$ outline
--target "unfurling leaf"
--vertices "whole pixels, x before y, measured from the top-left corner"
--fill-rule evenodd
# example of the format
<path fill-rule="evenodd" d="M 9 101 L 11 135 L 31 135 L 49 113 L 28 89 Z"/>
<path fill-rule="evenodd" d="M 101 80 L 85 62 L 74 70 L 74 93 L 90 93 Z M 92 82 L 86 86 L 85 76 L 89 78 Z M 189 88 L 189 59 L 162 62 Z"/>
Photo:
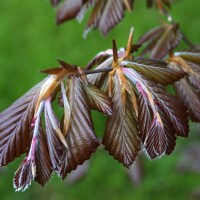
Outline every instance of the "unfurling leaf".
<path fill-rule="evenodd" d="M 43 85 L 40 92 L 37 103 L 36 107 L 35 112 L 36 113 L 39 106 L 42 101 L 47 98 L 56 91 L 56 90 L 58 86 L 61 82 L 62 80 L 67 78 L 68 77 L 73 74 L 76 75 L 78 75 L 78 73 L 76 69 L 71 65 L 68 64 L 61 60 L 57 59 L 57 60 L 62 66 L 56 69 L 57 68 L 42 70 L 40 70 L 40 72 L 49 74 L 50 72 L 51 74 L 52 70 L 54 75 L 49 76 L 49 77 Z"/>
<path fill-rule="evenodd" d="M 16 173 L 14 181 L 14 185 L 17 191 L 21 190 L 25 190 L 29 185 L 30 184 L 32 179 L 34 179 L 40 183 L 43 186 L 50 177 L 53 170 L 49 155 L 45 138 L 41 123 L 41 119 L 40 117 L 43 110 L 44 104 L 44 100 L 40 105 L 34 119 L 32 126 L 34 127 L 30 146 L 28 154 L 20 166 Z"/>
<path fill-rule="evenodd" d="M 17 171 L 15 176 L 14 183 L 16 190 L 24 190 L 28 187 L 30 183 L 33 178 L 44 187 L 44 185 L 49 178 L 50 178 L 53 171 L 53 170 L 48 150 L 48 148 L 45 134 L 44 133 L 41 124 L 38 133 L 38 137 L 35 146 L 35 167 L 36 173 L 34 178 L 33 173 L 33 166 L 31 160 L 27 156 L 22 163 Z"/>
<path fill-rule="evenodd" d="M 114 40 L 113 43 L 113 70 L 109 74 L 109 93 L 112 97 L 113 105 L 114 115 L 107 117 L 106 127 L 102 143 L 105 145 L 105 149 L 109 151 L 109 154 L 115 156 L 113 157 L 125 166 L 125 167 L 129 168 L 133 163 L 140 149 L 140 140 L 138 136 L 137 121 L 137 117 L 135 112 L 134 103 L 132 100 L 130 93 L 129 95 L 130 89 L 130 84 L 125 78 L 120 68 L 118 61 L 118 54 L 116 45 Z"/>
<path fill-rule="evenodd" d="M 165 153 L 169 154 L 173 151 L 175 144 L 176 137 L 174 136 L 175 132 L 178 136 L 187 137 L 189 129 L 186 110 L 188 109 L 175 97 L 164 90 L 164 88 L 160 86 L 139 72 L 129 68 L 122 68 L 123 73 L 134 83 L 139 93 L 138 103 L 139 109 L 138 115 L 139 129 L 139 136 L 140 136 L 149 156 L 153 159 L 158 156 L 160 157 Z"/>
<path fill-rule="evenodd" d="M 53 167 L 51 161 L 49 153 L 49 151 L 47 143 L 47 137 L 44 132 L 41 125 L 41 127 L 39 131 L 38 138 L 38 142 L 36 145 L 36 155 L 35 155 L 37 159 L 36 160 L 36 174 L 35 181 L 36 181 L 44 187 L 45 184 L 50 177 L 53 171 Z"/>
<path fill-rule="evenodd" d="M 109 49 L 107 50 L 99 53 L 86 65 L 85 70 L 87 70 L 91 68 L 96 65 L 97 65 L 95 69 L 101 69 L 105 68 L 112 67 L 113 59 L 113 50 Z M 132 27 L 130 31 L 130 32 L 126 48 L 121 48 L 121 49 L 117 51 L 116 47 L 115 50 L 116 57 L 118 57 L 118 60 L 119 64 L 124 60 L 129 59 L 129 60 L 134 58 L 129 54 L 132 53 L 137 50 L 140 46 L 141 45 L 132 45 L 133 34 L 134 28 Z M 106 88 L 107 88 L 108 84 L 108 72 L 102 72 L 104 73 L 100 73 L 92 75 L 91 74 L 87 76 L 89 81 L 90 82 L 94 85 L 99 88 L 107 94 L 108 92 Z"/>
<path fill-rule="evenodd" d="M 177 82 L 187 74 L 186 72 L 175 69 L 169 69 L 164 61 L 157 61 L 149 59 L 148 60 L 130 57 L 126 52 L 121 50 L 117 52 L 116 46 L 115 44 L 112 54 L 108 59 L 97 65 L 97 68 L 106 66 L 111 68 L 111 64 L 107 61 L 113 57 L 113 70 L 109 74 L 109 82 L 108 79 L 108 74 L 104 74 L 104 76 L 96 75 L 98 82 L 94 82 L 97 80 L 90 78 L 97 86 L 107 92 L 108 90 L 108 81 L 109 83 L 109 94 L 113 94 L 112 83 L 114 81 L 113 77 L 115 73 L 119 76 L 121 91 L 122 108 L 124 111 L 128 95 L 130 96 L 136 118 L 138 117 L 139 128 L 139 132 L 138 134 L 141 139 L 146 149 L 148 154 L 151 158 L 160 157 L 165 154 L 171 154 L 176 144 L 176 134 L 183 137 L 187 137 L 189 129 L 186 110 L 188 109 L 177 98 L 165 91 L 165 89 L 158 84 L 165 86 Z M 136 90 L 132 84 L 121 75 L 121 69 L 123 69 L 123 73 L 133 82 L 138 91 L 134 91 Z M 166 26 L 171 26 L 172 25 L 164 25 L 160 28 L 164 33 Z M 124 95 L 124 89 L 127 81 L 129 87 L 126 87 L 126 95 Z M 106 148 L 110 151 L 111 141 Z M 101 56 L 99 53 L 93 60 L 93 61 Z M 113 119 L 116 114 L 114 109 L 114 116 L 108 117 Z M 132 42 L 132 41 L 128 43 L 129 48 Z M 106 51 L 100 54 L 106 55 Z M 102 140 L 106 145 L 106 139 Z M 93 77 L 90 74 L 88 78 Z M 110 136 L 110 141 L 113 136 Z M 114 155 L 113 151 L 111 155 Z M 125 68 L 120 68 L 121 67 L 127 67 Z M 104 138 L 107 137 L 105 134 Z"/>
<path fill-rule="evenodd" d="M 182 38 L 182 35 L 178 28 L 179 28 L 179 25 L 178 24 L 174 25 L 171 25 L 164 22 L 161 22 L 165 24 L 164 25 L 154 28 L 146 33 L 141 37 L 137 43 L 137 44 L 142 45 L 145 43 L 148 43 L 140 55 L 143 56 L 147 53 L 150 52 L 149 58 L 154 59 L 161 59 L 165 57 L 168 53 L 170 49 L 174 49 L 180 42 Z"/>
<path fill-rule="evenodd" d="M 112 109 L 112 105 L 111 98 L 109 97 L 102 91 L 95 86 L 88 82 L 88 84 L 84 84 L 84 88 L 86 92 L 88 101 L 91 109 L 94 110 L 96 110 L 104 114 L 107 114 L 112 115 L 113 113 Z M 60 93 L 58 98 L 59 102 L 59 106 L 61 107 L 64 107 L 63 97 L 62 97 Z M 93 78 L 92 80 L 94 80 Z"/>
<path fill-rule="evenodd" d="M 47 136 L 47 141 L 49 152 L 49 153 L 53 167 L 53 168 L 57 173 L 58 169 L 58 164 L 60 163 L 62 154 L 65 148 L 63 143 L 59 137 L 58 133 L 59 129 L 59 122 L 57 118 L 53 112 L 52 108 L 50 104 L 50 97 L 46 102 L 44 111 L 45 123 L 45 129 Z M 66 144 L 66 141 L 65 142 Z"/>
<path fill-rule="evenodd" d="M 122 90 L 119 77 L 117 71 L 113 78 L 112 93 L 113 105 L 114 115 L 108 116 L 106 124 L 106 127 L 102 143 L 105 145 L 105 149 L 109 151 L 109 154 L 114 156 L 115 160 L 116 159 L 126 167 L 129 168 L 133 163 L 140 149 L 140 140 L 138 136 L 137 123 L 137 118 L 134 109 L 133 105 L 132 100 L 129 94 L 125 91 L 126 98 L 125 105 L 123 104 Z"/>
<path fill-rule="evenodd" d="M 100 143 L 94 132 L 90 109 L 96 109 L 105 114 L 113 114 L 111 99 L 96 87 L 87 82 L 87 84 L 81 79 L 84 76 L 78 72 L 75 67 L 68 64 L 62 61 L 58 60 L 62 66 L 57 68 L 42 70 L 40 72 L 51 74 L 39 84 L 34 87 L 18 100 L 14 102 L 11 106 L 0 114 L 0 142 L 1 146 L 0 150 L 0 166 L 4 166 L 13 161 L 15 157 L 19 157 L 23 153 L 27 153 L 26 157 L 15 174 L 14 185 L 17 191 L 26 189 L 33 179 L 43 186 L 50 177 L 54 170 L 63 180 L 68 173 L 75 169 L 85 161 L 90 158 L 92 153 L 95 152 Z M 64 116 L 61 125 L 52 108 L 51 103 L 61 88 L 64 110 Z M 42 125 L 42 113 L 44 110 L 44 118 L 45 134 Z M 67 93 L 64 85 L 63 80 L 66 80 Z"/>
<path fill-rule="evenodd" d="M 91 116 L 90 107 L 87 99 L 87 95 L 84 89 L 84 85 L 81 79 L 76 77 L 72 76 L 70 80 L 67 84 L 67 96 L 69 103 L 71 112 L 70 125 L 68 133 L 65 137 L 67 142 L 68 148 L 64 150 L 62 157 L 65 159 L 60 163 L 59 174 L 63 180 L 66 176 L 68 172 L 69 173 L 77 168 L 77 166 L 83 164 L 84 161 L 89 159 L 94 151 L 95 152 L 100 143 L 94 132 L 93 122 Z"/>
<path fill-rule="evenodd" d="M 109 50 L 99 53 L 86 67 L 84 72 L 82 68 L 71 65 L 57 59 L 61 66 L 57 68 L 46 69 L 39 72 L 51 75 L 28 92 L 4 111 L 0 115 L 0 166 L 5 166 L 26 151 L 27 155 L 17 171 L 15 176 L 14 183 L 16 190 L 25 190 L 33 179 L 43 186 L 50 177 L 53 171 L 59 175 L 62 180 L 73 170 L 90 158 L 101 144 L 94 132 L 93 122 L 91 116 L 91 108 L 108 115 L 105 132 L 102 143 L 113 157 L 128 168 L 132 165 L 142 145 L 151 159 L 172 153 L 176 144 L 176 136 L 187 137 L 189 129 L 187 109 L 182 102 L 165 90 L 164 86 L 175 83 L 177 94 L 182 98 L 186 98 L 185 103 L 189 108 L 190 117 L 194 120 L 198 121 L 200 117 L 199 91 L 200 87 L 198 50 L 187 51 L 193 56 L 184 55 L 188 53 L 182 53 L 183 58 L 177 58 L 171 54 L 168 60 L 169 66 L 163 61 L 147 60 L 133 57 L 130 53 L 140 45 L 132 46 L 133 28 L 131 28 L 127 48 L 118 50 L 114 39 L 113 42 L 113 50 Z M 85 11 L 94 3 L 93 17 L 89 26 L 100 27 L 105 36 L 109 29 L 115 25 L 121 17 L 125 9 L 131 10 L 133 0 L 121 0 L 117 1 L 111 0 L 83 0 L 75 1 L 67 0 L 64 4 L 69 6 L 73 4 L 74 8 L 68 17 L 73 18 L 85 3 Z M 178 43 L 178 26 L 165 24 L 150 32 L 141 39 L 142 43 L 153 39 L 145 51 L 152 50 L 151 56 L 155 58 L 165 57 L 166 52 L 170 49 Z M 59 105 L 65 107 L 61 123 L 54 112 L 51 104 L 55 99 L 59 90 Z M 89 71 L 93 65 L 97 65 L 96 70 Z M 112 24 L 107 24 L 107 20 L 111 20 Z M 106 21 L 101 27 L 101 20 Z M 183 77 L 188 74 L 191 77 Z M 110 18 L 118 15 L 115 19 Z M 110 95 L 108 97 L 103 91 Z M 95 18 L 98 14 L 100 18 Z M 51 1 L 56 3 L 59 1 Z M 180 82 L 174 83 L 182 79 Z"/>

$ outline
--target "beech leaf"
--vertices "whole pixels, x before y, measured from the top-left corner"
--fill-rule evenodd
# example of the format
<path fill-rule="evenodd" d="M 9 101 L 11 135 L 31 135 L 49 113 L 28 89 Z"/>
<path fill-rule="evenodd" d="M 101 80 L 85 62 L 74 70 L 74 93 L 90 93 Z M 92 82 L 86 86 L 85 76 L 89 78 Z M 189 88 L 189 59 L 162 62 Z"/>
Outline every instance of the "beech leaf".
<path fill-rule="evenodd" d="M 36 146 L 36 174 L 35 181 L 36 181 L 44 187 L 45 184 L 49 178 L 50 178 L 53 171 L 53 169 L 49 153 L 47 142 L 47 137 L 44 132 L 41 124 L 40 130 L 38 136 L 38 142 Z"/>
<path fill-rule="evenodd" d="M 40 123 L 40 128 L 39 128 L 37 140 L 36 139 L 35 158 L 36 174 L 35 181 L 36 181 L 44 187 L 44 185 L 46 182 L 50 177 L 53 171 L 53 170 L 50 158 L 48 151 L 48 148 L 46 142 L 46 137 L 43 131 L 42 125 Z M 34 177 L 33 176 L 33 165 L 32 160 L 27 156 L 22 163 L 17 171 L 15 175 L 14 181 L 14 185 L 17 191 L 22 190 L 24 191 L 30 185 L 31 181 Z"/>
<path fill-rule="evenodd" d="M 16 191 L 22 190 L 23 191 L 27 189 L 30 184 L 32 179 L 33 179 L 32 170 L 32 165 L 31 160 L 28 161 L 26 157 L 15 174 L 14 183 L 14 188 L 16 188 Z"/>
<path fill-rule="evenodd" d="M 56 19 L 57 25 L 58 25 L 63 22 L 71 19 L 75 18 L 78 13 L 80 10 L 83 4 L 83 0 L 65 0 L 65 1 L 59 8 L 56 15 Z"/>
<path fill-rule="evenodd" d="M 185 49 L 181 51 L 175 52 L 174 56 L 180 57 L 187 61 L 194 62 L 192 63 L 200 64 L 200 50 L 198 49 Z"/>
<path fill-rule="evenodd" d="M 112 115 L 113 114 L 111 98 L 106 95 L 106 94 L 96 87 L 89 83 L 87 86 L 85 83 L 84 87 L 87 94 L 87 97 L 89 102 L 90 108 L 94 110 L 98 110 L 100 112 L 104 114 Z"/>
<path fill-rule="evenodd" d="M 103 35 L 106 36 L 110 29 L 117 25 L 123 18 L 124 16 L 124 10 L 128 10 L 130 13 L 133 6 L 133 4 L 134 0 L 108 0 L 110 1 L 104 0 L 65 0 L 65 1 L 59 8 L 57 12 L 56 19 L 57 24 L 59 25 L 59 24 L 74 18 L 76 17 L 80 22 L 82 20 L 87 10 L 93 5 L 93 9 L 91 14 L 89 17 L 87 24 L 85 28 L 84 35 L 86 36 L 88 32 L 91 28 L 96 29 L 94 28 L 99 28 Z"/>
<path fill-rule="evenodd" d="M 114 115 L 108 116 L 106 124 L 106 127 L 102 143 L 105 145 L 105 149 L 108 150 L 110 155 L 115 156 L 113 157 L 125 166 L 125 167 L 129 168 L 133 163 L 140 149 L 140 140 L 138 136 L 137 122 L 137 118 L 135 114 L 132 101 L 130 96 L 126 91 L 126 96 L 125 109 L 124 109 L 122 96 L 122 92 L 120 84 L 120 80 L 118 74 L 115 74 L 113 78 L 112 96 Z"/>
<path fill-rule="evenodd" d="M 44 79 L 44 80 L 35 86 L 31 89 L 25 94 L 17 100 L 8 108 L 2 112 L 0 114 L 0 166 L 6 166 L 8 163 L 13 161 L 15 157 L 20 157 L 22 153 L 26 153 L 28 145 L 31 129 L 31 125 L 34 114 L 35 108 L 40 91 L 47 78 Z"/>
<path fill-rule="evenodd" d="M 152 81 L 147 77 L 139 72 L 132 69 L 122 68 L 123 73 L 134 83 L 138 90 L 139 94 L 138 102 L 139 110 L 138 114 L 139 128 L 139 134 L 146 149 L 148 154 L 152 159 L 158 156 L 160 157 L 166 153 L 170 154 L 173 150 L 175 145 L 175 138 L 174 136 L 175 132 L 178 136 L 187 137 L 188 135 L 189 129 L 186 110 L 187 110 L 183 103 L 174 96 L 165 91 L 164 88 Z"/>
<path fill-rule="evenodd" d="M 142 53 L 141 52 L 141 56 L 145 55 L 147 52 L 151 51 L 149 58 L 154 59 L 161 59 L 165 57 L 168 53 L 170 49 L 174 49 L 180 42 L 182 38 L 182 35 L 178 28 L 178 24 L 174 25 L 170 25 L 170 24 L 165 23 L 162 26 L 154 28 L 146 33 L 141 37 L 137 43 L 138 45 L 142 45 L 147 42 L 148 44 L 144 49 Z"/>
<path fill-rule="evenodd" d="M 190 117 L 192 121 L 199 122 L 200 122 L 200 96 L 199 91 L 191 86 L 191 84 L 186 80 L 188 79 L 183 79 L 176 83 L 175 84 L 175 91 L 178 98 L 183 100 L 186 106 L 188 107 L 189 111 L 189 117 Z"/>
<path fill-rule="evenodd" d="M 47 105 L 51 103 L 50 102 L 46 102 L 45 105 L 44 113 L 45 121 L 45 129 L 47 137 L 47 141 L 49 152 L 50 157 L 53 167 L 53 168 L 57 173 L 58 169 L 58 165 L 59 163 L 62 159 L 62 155 L 65 148 L 64 145 L 59 137 L 57 132 L 52 123 L 52 119 L 54 116 L 55 124 L 56 122 L 59 127 L 59 122 L 57 118 L 53 112 L 52 108 L 49 108 L 50 105 Z"/>
<path fill-rule="evenodd" d="M 70 80 L 67 84 L 67 96 L 69 103 L 71 112 L 70 125 L 68 133 L 65 137 L 67 142 L 68 148 L 64 151 L 62 156 L 64 159 L 60 164 L 59 173 L 62 179 L 66 178 L 67 173 L 69 173 L 77 168 L 77 166 L 83 164 L 84 161 L 89 159 L 94 151 L 95 152 L 100 143 L 94 132 L 93 122 L 92 121 L 90 107 L 87 99 L 87 95 L 84 89 L 84 85 L 81 79 L 74 76 L 72 76 Z"/>
<path fill-rule="evenodd" d="M 200 92 L 199 94 L 200 86 L 200 61 L 199 57 L 200 55 L 200 51 L 198 50 L 184 50 L 176 53 L 174 54 L 179 56 L 181 57 L 171 56 L 168 60 L 169 64 L 168 65 L 169 68 L 173 69 L 177 69 L 181 71 L 184 71 L 188 73 L 188 77 L 186 77 L 174 85 L 176 94 L 176 96 L 182 100 L 188 108 L 189 110 L 189 116 L 191 120 L 196 122 L 200 122 L 200 111 L 199 107 L 200 103 Z"/>
<path fill-rule="evenodd" d="M 167 64 L 161 64 L 158 62 L 151 60 L 145 60 L 146 59 L 142 60 L 124 61 L 121 64 L 121 66 L 126 66 L 129 68 L 131 68 L 140 72 L 149 78 L 158 83 L 164 85 L 162 86 L 166 86 L 169 84 L 173 84 L 174 82 L 179 80 L 185 76 L 186 74 L 185 72 L 174 69 L 171 69 L 167 68 Z"/>

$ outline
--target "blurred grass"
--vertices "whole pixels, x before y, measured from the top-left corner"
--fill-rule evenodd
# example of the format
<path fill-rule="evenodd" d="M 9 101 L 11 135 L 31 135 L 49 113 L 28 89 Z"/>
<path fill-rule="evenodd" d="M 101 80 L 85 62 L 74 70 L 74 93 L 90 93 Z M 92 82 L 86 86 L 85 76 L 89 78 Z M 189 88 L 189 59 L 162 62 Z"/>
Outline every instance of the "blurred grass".
<path fill-rule="evenodd" d="M 159 25 L 158 19 L 166 19 L 154 9 L 147 10 L 145 6 L 146 1 L 135 1 L 134 10 L 132 14 L 126 13 L 126 17 L 118 26 L 111 30 L 106 38 L 102 37 L 98 30 L 89 33 L 87 39 L 83 39 L 82 35 L 86 21 L 80 24 L 75 20 L 69 22 L 57 27 L 54 18 L 56 11 L 52 9 L 49 3 L 44 0 L 27 1 L 23 0 L 0 1 L 0 111 L 4 110 L 13 102 L 33 86 L 45 77 L 45 76 L 36 72 L 41 69 L 50 68 L 60 66 L 55 59 L 58 58 L 64 60 L 69 63 L 79 66 L 84 66 L 95 55 L 100 51 L 112 48 L 112 39 L 115 39 L 118 47 L 125 46 L 131 25 L 135 28 L 134 39 L 135 43 L 139 37 L 148 30 Z M 6 167 L 0 169 L 0 200 L 18 199 L 22 200 L 29 199 L 70 200 L 89 199 L 127 200 L 131 199 L 144 200 L 175 199 L 179 200 L 190 199 L 189 192 L 200 184 L 200 178 L 199 174 L 191 173 L 179 174 L 175 168 L 176 164 L 181 152 L 181 148 L 191 140 L 194 139 L 192 131 L 188 140 L 178 139 L 176 151 L 170 156 L 164 156 L 161 160 L 150 161 L 146 158 L 142 159 L 144 166 L 144 175 L 142 183 L 140 187 L 134 187 L 127 177 L 124 167 L 102 150 L 98 150 L 92 157 L 90 169 L 86 177 L 78 183 L 69 187 L 54 174 L 52 178 L 47 183 L 44 189 L 33 181 L 31 187 L 23 193 L 14 191 L 12 182 L 14 175 L 23 158 L 17 159 Z M 200 19 L 199 15 L 200 1 L 192 0 L 178 0 L 172 6 L 171 13 L 175 20 L 180 23 L 180 28 L 190 40 L 196 44 L 200 42 Z M 105 125 L 105 121 L 106 117 L 93 111 L 94 124 L 96 132 L 99 137 L 102 137 Z M 179 48 L 185 48 L 186 46 L 183 42 Z M 195 124 L 191 128 L 196 129 Z"/>

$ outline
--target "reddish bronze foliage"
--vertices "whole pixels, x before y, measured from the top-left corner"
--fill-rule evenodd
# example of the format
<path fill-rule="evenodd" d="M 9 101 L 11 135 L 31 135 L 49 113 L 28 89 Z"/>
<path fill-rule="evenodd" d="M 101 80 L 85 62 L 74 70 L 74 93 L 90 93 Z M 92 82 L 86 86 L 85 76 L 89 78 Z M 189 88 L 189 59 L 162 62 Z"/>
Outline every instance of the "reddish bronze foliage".
<path fill-rule="evenodd" d="M 163 25 L 152 29 L 146 33 L 141 37 L 137 43 L 137 44 L 142 45 L 145 43 L 149 43 L 147 45 L 142 52 L 141 55 L 142 56 L 149 52 L 151 52 L 149 56 L 149 58 L 154 59 L 161 59 L 165 57 L 168 53 L 170 49 L 173 49 L 177 47 L 180 42 L 182 38 L 182 35 L 178 28 L 179 28 L 179 25 L 177 24 L 173 25 L 163 22 L 162 21 Z"/>
<path fill-rule="evenodd" d="M 200 86 L 200 50 L 194 49 L 186 49 L 181 51 L 177 52 L 173 55 L 172 54 L 168 60 L 168 63 L 169 61 L 168 67 L 174 69 L 187 72 L 188 76 L 182 79 L 174 85 L 175 87 L 176 94 L 178 98 L 182 99 L 189 110 L 189 116 L 191 120 L 196 122 L 200 122 L 200 92 L 199 94 Z"/>
<path fill-rule="evenodd" d="M 15 174 L 14 183 L 16 190 L 25 190 L 33 179 L 43 186 L 51 176 L 53 171 L 64 180 L 69 173 L 90 158 L 101 143 L 95 134 L 91 113 L 92 109 L 108 115 L 102 143 L 112 156 L 126 167 L 130 168 L 141 149 L 145 150 L 149 158 L 161 157 L 165 154 L 170 155 L 176 146 L 176 136 L 187 137 L 189 131 L 187 110 L 189 107 L 189 115 L 192 120 L 199 121 L 200 117 L 199 106 L 199 71 L 200 52 L 196 50 L 184 50 L 173 54 L 171 49 L 167 62 L 159 60 L 136 58 L 130 54 L 138 50 L 139 45 L 132 45 L 133 29 L 132 27 L 126 48 L 118 50 L 114 39 L 112 49 L 101 52 L 91 60 L 84 70 L 80 67 L 68 64 L 63 61 L 57 60 L 62 65 L 58 68 L 46 69 L 38 72 L 49 74 L 43 81 L 34 87 L 0 114 L 0 166 L 5 166 L 24 153 L 28 154 Z M 54 112 L 51 103 L 58 97 L 59 106 L 64 107 L 62 120 L 58 119 Z M 176 93 L 181 100 L 167 92 L 164 87 L 170 84 L 175 84 Z M 152 32 L 140 40 L 146 41 L 152 38 Z M 160 30 L 166 31 L 166 26 L 157 28 L 160 35 Z M 170 31 L 173 26 L 167 25 Z M 95 70 L 89 70 L 95 65 Z"/>
<path fill-rule="evenodd" d="M 103 35 L 106 36 L 110 29 L 117 25 L 123 18 L 124 16 L 124 11 L 127 9 L 130 13 L 132 8 L 134 0 L 117 0 L 119 1 L 113 0 L 108 1 L 106 0 L 65 0 L 65 1 L 58 9 L 56 16 L 56 21 L 58 25 L 62 23 L 71 19 L 77 18 L 81 22 L 87 10 L 92 6 L 94 7 L 92 12 L 88 20 L 87 24 L 85 28 L 84 35 L 86 36 L 89 30 L 92 29 L 99 28 Z"/>

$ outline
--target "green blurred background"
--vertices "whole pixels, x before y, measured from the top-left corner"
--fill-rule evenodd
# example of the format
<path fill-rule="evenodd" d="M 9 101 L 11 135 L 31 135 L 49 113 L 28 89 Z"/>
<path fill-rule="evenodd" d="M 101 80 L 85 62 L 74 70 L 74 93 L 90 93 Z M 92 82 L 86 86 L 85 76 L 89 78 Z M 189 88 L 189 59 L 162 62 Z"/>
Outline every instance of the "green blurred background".
<path fill-rule="evenodd" d="M 4 110 L 14 101 L 21 96 L 28 90 L 45 77 L 43 74 L 36 73 L 39 69 L 58 67 L 57 58 L 78 66 L 85 66 L 88 61 L 100 51 L 112 48 L 112 39 L 115 39 L 118 47 L 125 46 L 131 25 L 135 28 L 134 37 L 134 43 L 143 33 L 159 24 L 158 19 L 166 19 L 155 9 L 147 9 L 145 0 L 135 0 L 133 13 L 125 12 L 126 16 L 122 22 L 116 27 L 110 31 L 107 37 L 104 39 L 98 30 L 89 33 L 86 40 L 82 36 L 88 14 L 84 19 L 83 23 L 79 24 L 75 19 L 58 27 L 55 24 L 55 16 L 56 10 L 51 7 L 50 3 L 44 0 L 25 1 L 25 0 L 9 0 L 5 1 L 0 1 L 0 111 Z M 178 199 L 177 200 L 191 199 L 191 191 L 200 186 L 200 177 L 199 173 L 189 171 L 182 173 L 177 170 L 177 164 L 184 148 L 190 143 L 200 140 L 200 126 L 191 123 L 191 131 L 188 140 L 184 139 L 178 139 L 175 152 L 170 156 L 165 156 L 158 160 L 151 161 L 147 158 L 141 157 L 142 169 L 142 179 L 140 185 L 134 185 L 130 180 L 127 174 L 127 170 L 105 151 L 100 148 L 92 157 L 87 174 L 84 178 L 75 184 L 71 185 L 67 184 L 67 181 L 62 182 L 55 174 L 47 183 L 44 189 L 33 181 L 30 187 L 24 192 L 15 192 L 13 186 L 14 171 L 16 171 L 24 157 L 18 158 L 7 166 L 0 169 L 0 200 L 18 199 L 23 200 L 29 199 L 70 200 L 88 199 L 87 200 L 98 199 L 114 200 L 122 199 L 127 200 L 131 199 L 140 200 Z M 176 22 L 180 22 L 180 28 L 189 39 L 197 45 L 200 41 L 200 17 L 199 13 L 200 7 L 200 1 L 194 0 L 180 0 L 174 2 L 170 11 Z M 96 133 L 101 139 L 104 131 L 106 117 L 100 114 L 93 112 Z M 187 47 L 184 43 L 180 44 L 179 49 Z M 61 111 L 57 108 L 56 112 Z"/>

